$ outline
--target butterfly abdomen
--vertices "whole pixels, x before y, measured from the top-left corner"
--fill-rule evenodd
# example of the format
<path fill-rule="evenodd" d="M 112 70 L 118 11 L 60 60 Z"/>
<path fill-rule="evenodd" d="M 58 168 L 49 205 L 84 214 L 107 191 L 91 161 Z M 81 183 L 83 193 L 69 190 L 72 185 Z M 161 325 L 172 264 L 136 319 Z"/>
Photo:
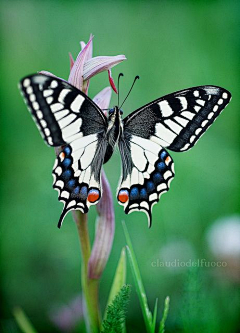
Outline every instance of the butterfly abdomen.
<path fill-rule="evenodd" d="M 104 164 L 110 159 L 113 153 L 114 149 L 110 144 L 108 144 L 105 155 L 104 160 Z"/>

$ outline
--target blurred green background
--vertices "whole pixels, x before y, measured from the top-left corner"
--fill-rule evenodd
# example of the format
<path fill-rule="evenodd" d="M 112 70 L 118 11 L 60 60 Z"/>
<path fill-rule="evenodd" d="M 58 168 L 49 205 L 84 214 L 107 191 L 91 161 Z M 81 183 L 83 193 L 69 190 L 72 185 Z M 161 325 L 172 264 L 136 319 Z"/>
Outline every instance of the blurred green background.
<path fill-rule="evenodd" d="M 219 254 L 210 249 L 217 240 L 208 237 L 209 231 L 216 220 L 224 218 L 227 226 L 231 215 L 239 214 L 239 184 L 240 144 L 239 140 L 240 70 L 239 58 L 240 46 L 240 1 L 13 1 L 1 2 L 1 116 L 2 120 L 1 133 L 1 276 L 2 311 L 1 328 L 2 332 L 18 332 L 12 313 L 14 306 L 21 306 L 39 332 L 57 332 L 58 328 L 49 319 L 54 311 L 80 294 L 80 250 L 76 227 L 69 213 L 60 232 L 56 226 L 63 205 L 57 201 L 57 192 L 53 191 L 51 171 L 54 160 L 54 151 L 45 145 L 24 104 L 17 88 L 17 83 L 23 76 L 42 70 L 47 70 L 67 80 L 69 72 L 69 50 L 75 58 L 80 49 L 79 40 L 87 41 L 90 33 L 94 34 L 94 56 L 125 54 L 128 60 L 111 70 L 115 79 L 121 70 L 124 74 L 121 84 L 121 99 L 125 96 L 135 75 L 141 76 L 124 107 L 125 114 L 162 95 L 192 86 L 207 84 L 223 86 L 232 93 L 233 98 L 230 104 L 192 151 L 183 154 L 171 153 L 175 163 L 176 175 L 170 190 L 153 209 L 153 226 L 149 231 L 145 214 L 137 212 L 127 216 L 115 198 L 116 230 L 112 252 L 101 282 L 100 299 L 102 310 L 105 305 L 121 249 L 125 244 L 121 221 L 125 220 L 132 239 L 151 308 L 153 308 L 155 297 L 159 297 L 160 311 L 167 295 L 171 297 L 170 312 L 167 322 L 167 332 L 239 332 L 240 294 L 240 282 L 239 257 Z M 157 260 L 195 260 L 204 258 L 208 261 L 224 259 L 229 263 L 226 268 L 201 267 L 196 270 L 184 268 L 154 267 Z M 127 320 L 128 332 L 143 332 L 143 321 L 136 293 L 133 286 Z M 105 167 L 114 195 L 120 173 L 120 160 L 117 152 Z M 91 80 L 89 94 L 91 98 L 109 83 L 106 71 Z M 89 217 L 90 234 L 93 240 L 96 212 L 92 207 Z M 131 273 L 128 268 L 128 283 L 133 284 Z M 112 106 L 118 99 L 113 95 Z"/>

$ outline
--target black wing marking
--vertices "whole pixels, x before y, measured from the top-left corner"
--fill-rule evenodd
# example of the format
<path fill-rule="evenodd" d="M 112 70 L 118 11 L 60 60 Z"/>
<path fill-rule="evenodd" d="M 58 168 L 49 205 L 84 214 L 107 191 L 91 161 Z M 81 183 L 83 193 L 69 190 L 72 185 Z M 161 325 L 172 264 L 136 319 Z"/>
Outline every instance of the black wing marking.
<path fill-rule="evenodd" d="M 126 214 L 130 213 L 133 211 L 142 211 L 146 213 L 148 218 L 149 226 L 150 228 L 152 219 L 151 214 L 153 205 L 159 201 L 161 195 L 169 190 L 170 183 L 174 176 L 174 164 L 172 159 L 166 150 L 156 143 L 149 140 L 134 135 L 130 135 L 125 133 L 125 137 L 119 141 L 119 148 L 122 160 L 122 177 L 117 195 L 119 204 L 123 205 Z"/>
<path fill-rule="evenodd" d="M 191 88 L 170 94 L 156 100 L 148 104 L 132 113 L 123 120 L 125 132 L 131 134 L 139 136 L 143 138 L 149 139 L 171 150 L 179 152 L 188 150 L 193 147 L 198 140 L 227 105 L 231 98 L 230 92 L 222 88 L 215 86 L 200 86 Z"/>
<path fill-rule="evenodd" d="M 107 120 L 105 116 L 98 106 L 86 95 L 68 83 L 57 78 L 41 74 L 35 74 L 23 78 L 20 83 L 20 88 L 26 103 L 41 134 L 48 145 L 53 146 L 61 146 L 71 142 L 83 136 L 106 131 L 107 125 Z"/>
<path fill-rule="evenodd" d="M 58 190 L 59 194 L 58 199 L 64 203 L 64 206 L 58 225 L 59 229 L 66 214 L 71 210 L 79 210 L 83 213 L 87 213 L 89 209 L 90 205 L 96 204 L 101 199 L 101 185 L 100 178 L 101 170 L 106 150 L 107 142 L 102 134 L 91 134 L 75 141 L 68 145 L 61 151 L 56 160 L 53 170 L 53 174 L 54 180 L 53 185 L 54 189 Z"/>

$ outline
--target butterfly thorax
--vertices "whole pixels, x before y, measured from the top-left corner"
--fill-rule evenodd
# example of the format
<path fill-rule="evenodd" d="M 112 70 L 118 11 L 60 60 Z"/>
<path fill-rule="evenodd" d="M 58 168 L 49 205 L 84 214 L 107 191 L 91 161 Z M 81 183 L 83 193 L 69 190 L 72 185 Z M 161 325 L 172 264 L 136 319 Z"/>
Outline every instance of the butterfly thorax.
<path fill-rule="evenodd" d="M 104 162 L 105 163 L 109 160 L 113 153 L 115 147 L 123 131 L 122 118 L 121 119 L 122 111 L 116 105 L 114 108 L 109 110 L 108 124 L 107 133 L 107 139 L 108 145 L 106 151 Z"/>

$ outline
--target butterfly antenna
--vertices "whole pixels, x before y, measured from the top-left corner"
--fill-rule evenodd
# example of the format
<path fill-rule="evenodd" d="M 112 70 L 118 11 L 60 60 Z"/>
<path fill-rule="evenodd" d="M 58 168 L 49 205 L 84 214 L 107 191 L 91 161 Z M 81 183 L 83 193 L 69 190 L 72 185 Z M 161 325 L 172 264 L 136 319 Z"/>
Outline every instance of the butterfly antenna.
<path fill-rule="evenodd" d="M 118 104 L 117 104 L 119 108 L 119 87 L 120 77 L 125 75 L 122 74 L 124 73 L 119 73 L 118 78 Z"/>
<path fill-rule="evenodd" d="M 125 102 L 129 95 L 137 79 L 141 79 L 140 78 L 139 76 L 136 76 L 130 89 L 126 97 L 122 103 L 120 107 L 121 110 L 121 108 Z"/>

